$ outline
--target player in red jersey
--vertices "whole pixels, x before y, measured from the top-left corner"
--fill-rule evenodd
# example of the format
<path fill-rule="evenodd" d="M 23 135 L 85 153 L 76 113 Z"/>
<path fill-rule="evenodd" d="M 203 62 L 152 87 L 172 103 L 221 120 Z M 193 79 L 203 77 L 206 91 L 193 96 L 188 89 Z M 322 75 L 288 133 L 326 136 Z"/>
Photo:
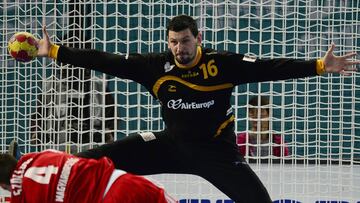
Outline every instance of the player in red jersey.
<path fill-rule="evenodd" d="M 33 203 L 60 202 L 79 203 L 83 202 L 124 203 L 136 203 L 140 202 L 157 203 L 162 203 L 177 202 L 167 195 L 163 188 L 156 185 L 144 177 L 132 175 L 121 170 L 115 170 L 112 161 L 105 157 L 97 160 L 80 158 L 66 153 L 53 150 L 47 150 L 42 152 L 23 155 L 19 161 L 9 154 L 0 154 L 0 186 L 7 190 L 11 191 L 11 203 L 23 202 Z"/>

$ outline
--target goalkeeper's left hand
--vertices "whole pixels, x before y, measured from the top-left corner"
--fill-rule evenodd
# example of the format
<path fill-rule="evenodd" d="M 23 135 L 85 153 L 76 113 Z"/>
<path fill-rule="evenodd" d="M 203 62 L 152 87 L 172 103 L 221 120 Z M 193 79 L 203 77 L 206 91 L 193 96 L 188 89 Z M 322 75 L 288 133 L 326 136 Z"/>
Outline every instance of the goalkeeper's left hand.
<path fill-rule="evenodd" d="M 347 54 L 343 56 L 335 56 L 333 53 L 334 47 L 335 49 L 335 44 L 332 43 L 329 49 L 326 53 L 323 59 L 323 62 L 325 67 L 325 71 L 328 73 L 339 73 L 343 75 L 351 75 L 351 71 L 355 71 L 358 69 L 353 65 L 360 64 L 360 60 L 351 61 L 350 59 L 358 54 L 354 52 Z"/>

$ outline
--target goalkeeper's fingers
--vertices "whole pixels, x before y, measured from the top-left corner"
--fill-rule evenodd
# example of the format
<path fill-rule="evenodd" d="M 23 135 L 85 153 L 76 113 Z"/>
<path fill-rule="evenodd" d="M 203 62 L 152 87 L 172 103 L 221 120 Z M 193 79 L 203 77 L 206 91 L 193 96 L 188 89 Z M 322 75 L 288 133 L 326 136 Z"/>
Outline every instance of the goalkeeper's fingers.
<path fill-rule="evenodd" d="M 41 57 L 47 57 L 49 55 L 51 44 L 50 39 L 48 33 L 46 29 L 46 25 L 43 25 L 42 29 L 43 33 L 43 37 L 40 41 L 39 39 L 39 48 L 38 53 L 37 55 Z"/>

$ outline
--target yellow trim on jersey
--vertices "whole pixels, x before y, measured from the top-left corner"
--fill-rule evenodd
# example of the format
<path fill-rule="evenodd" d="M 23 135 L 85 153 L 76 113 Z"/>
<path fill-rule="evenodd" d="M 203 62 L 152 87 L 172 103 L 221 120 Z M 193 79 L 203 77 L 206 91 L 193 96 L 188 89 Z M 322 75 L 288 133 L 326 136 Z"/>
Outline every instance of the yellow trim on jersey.
<path fill-rule="evenodd" d="M 220 135 L 222 130 L 230 123 L 234 121 L 235 120 L 235 116 L 233 114 L 230 118 L 222 123 L 217 130 L 217 131 L 214 137 L 216 137 Z"/>
<path fill-rule="evenodd" d="M 60 47 L 59 45 L 53 44 L 50 46 L 49 54 L 48 52 L 48 57 L 55 59 L 57 59 L 58 51 Z"/>
<path fill-rule="evenodd" d="M 178 77 L 174 76 L 163 76 L 157 80 L 153 87 L 153 92 L 158 99 L 158 92 L 160 88 L 161 85 L 166 81 L 173 80 L 171 81 L 176 81 L 192 89 L 200 91 L 213 91 L 220 90 L 224 89 L 231 88 L 234 86 L 232 83 L 226 83 L 218 85 L 208 86 L 203 86 L 194 84 L 184 80 Z"/>
<path fill-rule="evenodd" d="M 174 59 L 175 63 L 178 66 L 176 67 L 183 68 L 191 68 L 195 66 L 200 60 L 202 55 L 202 51 L 201 46 L 198 46 L 197 48 L 197 52 L 195 58 L 191 64 L 189 65 L 184 65 L 177 62 L 176 58 Z"/>
<path fill-rule="evenodd" d="M 325 66 L 323 60 L 319 59 L 316 61 L 316 71 L 318 75 L 323 75 L 321 74 L 325 73 Z"/>

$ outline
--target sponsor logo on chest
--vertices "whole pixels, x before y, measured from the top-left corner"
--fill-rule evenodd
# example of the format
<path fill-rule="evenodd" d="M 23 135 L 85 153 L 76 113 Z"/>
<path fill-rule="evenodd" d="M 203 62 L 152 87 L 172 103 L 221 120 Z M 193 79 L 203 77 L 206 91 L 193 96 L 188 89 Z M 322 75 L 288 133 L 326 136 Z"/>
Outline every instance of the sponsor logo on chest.
<path fill-rule="evenodd" d="M 212 106 L 214 105 L 215 101 L 213 100 L 208 101 L 199 103 L 197 102 L 183 102 L 182 99 L 173 100 L 173 99 L 168 101 L 167 106 L 169 109 L 173 109 L 175 110 L 179 109 L 184 110 L 201 109 L 208 109 Z"/>

